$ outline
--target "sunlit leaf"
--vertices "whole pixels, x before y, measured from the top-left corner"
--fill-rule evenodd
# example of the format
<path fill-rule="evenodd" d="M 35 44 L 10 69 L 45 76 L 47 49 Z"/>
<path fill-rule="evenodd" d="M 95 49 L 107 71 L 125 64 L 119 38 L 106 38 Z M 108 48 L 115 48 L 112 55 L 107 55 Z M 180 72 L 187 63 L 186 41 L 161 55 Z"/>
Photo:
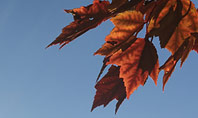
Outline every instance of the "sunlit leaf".
<path fill-rule="evenodd" d="M 58 44 L 62 47 L 89 30 L 96 27 L 104 21 L 110 18 L 110 19 L 115 26 L 108 36 L 106 36 L 105 41 L 101 48 L 94 53 L 94 55 L 100 55 L 104 56 L 103 65 L 98 76 L 96 81 L 97 83 L 95 87 L 97 91 L 93 103 L 92 110 L 100 105 L 104 105 L 104 107 L 110 103 L 114 99 L 118 100 L 115 113 L 125 98 L 129 98 L 132 93 L 141 85 L 144 85 L 149 76 L 153 79 L 154 82 L 157 86 L 158 75 L 160 70 L 164 70 L 163 83 L 163 92 L 167 82 L 171 76 L 175 69 L 177 62 L 181 59 L 181 68 L 190 53 L 194 49 L 198 54 L 198 11 L 192 1 L 188 0 L 114 0 L 110 3 L 105 0 L 94 0 L 92 4 L 85 7 L 83 6 L 79 8 L 64 11 L 72 14 L 75 20 L 63 29 L 62 32 L 49 46 Z M 165 63 L 159 68 L 159 64 L 157 52 L 152 42 L 154 37 L 154 36 L 159 37 L 161 48 L 167 48 L 171 53 L 171 55 Z M 99 81 L 100 77 L 108 65 L 111 65 L 106 75 Z M 145 35 L 139 35 L 141 31 L 145 32 Z"/>
<path fill-rule="evenodd" d="M 117 52 L 113 55 L 112 56 L 107 64 L 115 64 L 119 66 L 120 66 L 120 78 L 124 78 L 123 79 L 126 89 L 127 97 L 129 100 L 129 96 L 140 86 L 138 85 L 144 85 L 149 75 L 154 72 L 156 74 L 151 74 L 155 76 L 152 77 L 156 84 L 158 73 L 158 66 L 156 69 L 155 65 L 159 66 L 158 63 L 158 59 L 155 48 L 150 42 L 144 39 L 139 38 L 127 49 L 124 52 L 120 51 Z"/>
<path fill-rule="evenodd" d="M 106 42 L 95 54 L 103 55 L 105 56 L 109 56 L 113 54 L 119 50 L 123 50 L 127 47 L 131 45 L 130 44 L 134 42 L 135 37 L 133 36 L 138 30 L 143 28 L 144 21 L 143 16 L 140 12 L 134 11 L 129 11 L 119 14 L 115 17 L 111 19 L 111 20 L 115 26 L 115 27 L 111 32 L 106 38 Z"/>
<path fill-rule="evenodd" d="M 190 38 L 185 39 L 185 40 L 178 50 L 176 51 L 174 55 L 171 55 L 167 61 L 166 60 L 165 64 L 160 67 L 160 70 L 164 70 L 163 83 L 163 90 L 164 92 L 164 88 L 166 84 L 173 72 L 178 61 L 181 59 L 182 63 L 181 61 L 181 66 L 187 57 L 189 53 L 192 48 L 193 40 L 195 39 L 188 37 Z"/>
<path fill-rule="evenodd" d="M 192 32 L 196 32 L 198 30 L 197 19 L 197 15 L 196 10 L 193 4 L 193 3 L 190 2 L 190 0 L 171 0 L 173 1 L 168 1 L 168 2 L 164 8 L 162 10 L 158 16 L 157 19 L 152 19 L 149 29 L 150 31 L 149 35 L 152 35 L 159 36 L 160 42 L 162 48 L 167 48 L 173 55 L 176 51 L 182 44 L 187 37 L 190 37 Z"/>

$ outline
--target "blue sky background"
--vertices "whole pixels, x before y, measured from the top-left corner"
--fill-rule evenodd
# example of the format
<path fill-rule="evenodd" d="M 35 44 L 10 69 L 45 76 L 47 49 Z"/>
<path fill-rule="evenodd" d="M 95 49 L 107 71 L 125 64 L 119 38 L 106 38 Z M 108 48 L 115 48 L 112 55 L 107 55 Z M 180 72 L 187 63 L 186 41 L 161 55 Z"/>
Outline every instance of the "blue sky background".
<path fill-rule="evenodd" d="M 96 108 L 92 113 L 90 111 L 95 93 L 94 87 L 96 78 L 98 74 L 102 64 L 103 57 L 99 56 L 93 56 L 93 54 L 104 42 L 105 35 L 106 37 L 114 26 L 108 21 L 97 28 L 88 32 L 69 44 L 60 51 L 56 45 L 45 50 L 45 47 L 55 39 L 60 33 L 62 28 L 72 21 L 72 16 L 63 12 L 63 9 L 69 9 L 91 4 L 93 0 L 18 0 L 1 0 L 0 3 L 0 118 L 103 118 L 190 118 L 194 118 L 198 117 L 197 113 L 198 107 L 198 96 L 197 92 L 198 88 L 197 84 L 198 80 L 197 74 L 198 70 L 198 54 L 192 51 L 181 69 L 177 66 L 175 71 L 166 86 L 164 94 L 162 91 L 162 71 L 159 76 L 158 86 L 156 87 L 150 77 L 144 87 L 140 86 L 136 92 L 131 96 L 129 100 L 125 100 L 118 111 L 117 115 L 114 115 L 116 101 L 111 102 L 106 108 L 100 107 Z M 158 45 L 159 41 L 156 41 L 161 66 L 170 54 L 165 49 L 161 50 Z M 198 0 L 192 0 L 192 1 L 198 6 Z"/>

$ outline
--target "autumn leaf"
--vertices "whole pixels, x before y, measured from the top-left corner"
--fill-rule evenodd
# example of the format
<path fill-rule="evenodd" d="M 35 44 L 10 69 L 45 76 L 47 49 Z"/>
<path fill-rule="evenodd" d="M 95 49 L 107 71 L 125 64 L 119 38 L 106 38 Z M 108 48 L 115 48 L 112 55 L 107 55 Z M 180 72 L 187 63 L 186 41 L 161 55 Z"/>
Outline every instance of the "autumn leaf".
<path fill-rule="evenodd" d="M 145 39 L 139 38 L 127 49 L 124 52 L 120 51 L 116 52 L 115 54 L 111 56 L 109 62 L 106 63 L 109 64 L 115 64 L 119 66 L 120 66 L 120 78 L 123 78 L 124 84 L 126 88 L 127 99 L 128 98 L 129 100 L 129 96 L 141 85 L 144 85 L 148 77 L 148 75 L 153 75 L 152 78 L 157 85 L 158 71 L 159 66 L 158 61 L 158 57 L 154 46 L 148 41 L 146 40 L 145 42 Z"/>
<path fill-rule="evenodd" d="M 67 44 L 79 36 L 91 29 L 94 28 L 104 21 L 108 19 L 108 17 L 107 19 L 109 13 L 107 7 L 109 4 L 109 2 L 108 1 L 104 1 L 94 0 L 93 4 L 90 5 L 86 7 L 83 7 L 70 10 L 65 10 L 67 13 L 71 13 L 74 17 L 74 21 L 67 26 L 63 28 L 62 33 L 50 44 L 46 47 L 49 47 L 53 45 L 60 44 L 61 46 L 60 48 Z"/>
<path fill-rule="evenodd" d="M 104 21 L 116 15 L 121 12 L 123 12 L 130 9 L 132 7 L 136 5 L 141 1 L 137 0 L 134 0 L 129 2 L 125 0 L 113 0 L 112 4 L 111 4 L 107 1 L 94 0 L 92 4 L 85 7 L 82 7 L 70 10 L 65 10 L 65 12 L 70 13 L 73 15 L 74 19 L 74 21 L 67 26 L 62 29 L 62 33 L 50 44 L 45 48 L 47 48 L 53 45 L 57 45 L 57 44 L 61 45 L 60 49 L 61 48 L 78 37 L 83 34 L 89 30 L 94 28 L 101 24 Z M 120 5 L 116 7 L 114 4 L 120 4 Z M 113 11 L 111 11 L 112 8 L 116 9 Z"/>
<path fill-rule="evenodd" d="M 195 8 L 190 1 L 191 0 L 171 0 L 173 1 L 168 1 L 168 2 L 164 8 L 162 10 L 158 16 L 157 19 L 152 19 L 149 26 L 149 34 L 147 35 L 153 36 L 151 35 L 159 36 L 160 42 L 162 48 L 167 48 L 173 55 L 175 52 L 182 44 L 187 37 L 191 36 L 191 33 L 197 31 L 198 29 L 198 27 L 196 23 L 197 15 L 198 14 L 195 14 L 196 9 Z"/>
<path fill-rule="evenodd" d="M 185 40 L 178 50 L 176 51 L 174 55 L 171 55 L 167 61 L 160 67 L 160 70 L 164 70 L 163 83 L 163 90 L 164 92 L 164 88 L 166 84 L 173 72 L 178 61 L 181 59 L 181 67 L 183 63 L 192 49 L 193 47 L 194 38 L 190 37 L 186 39 Z"/>
<path fill-rule="evenodd" d="M 103 64 L 101 69 L 96 80 L 97 83 L 98 81 L 100 78 L 100 77 L 104 71 L 107 66 L 107 62 L 108 62 L 110 57 L 105 57 L 103 60 Z"/>
<path fill-rule="evenodd" d="M 187 40 L 187 46 L 186 44 L 183 48 L 185 49 L 183 53 L 181 58 L 181 62 L 180 66 L 181 68 L 183 64 L 187 58 L 189 54 L 193 48 L 193 47 L 195 44 L 195 38 L 191 36 L 192 37 L 187 38 L 188 42 Z M 184 42 L 184 44 L 185 44 L 185 43 Z M 181 47 L 180 46 L 180 48 L 181 48 Z"/>
<path fill-rule="evenodd" d="M 163 92 L 167 82 L 174 71 L 177 63 L 181 59 L 181 68 L 190 53 L 194 49 L 198 54 L 198 11 L 192 1 L 188 0 L 114 0 L 110 3 L 107 1 L 94 0 L 92 4 L 87 6 L 64 11 L 72 14 L 75 20 L 63 29 L 62 32 L 48 47 L 52 45 L 60 44 L 61 48 L 79 36 L 91 29 L 95 28 L 104 21 L 110 18 L 110 19 L 115 26 L 108 36 L 106 36 L 105 41 L 101 48 L 94 53 L 94 55 L 100 55 L 104 56 L 103 65 L 98 76 L 96 81 L 97 83 L 95 87 L 97 91 L 93 103 L 92 110 L 101 105 L 107 106 L 113 99 L 118 100 L 115 113 L 125 98 L 129 99 L 130 95 L 141 85 L 144 85 L 149 76 L 153 79 L 154 83 L 157 85 L 159 71 L 164 70 L 163 83 Z M 165 63 L 159 68 L 159 64 L 157 52 L 152 42 L 154 36 L 159 37 L 161 48 L 167 48 L 171 53 L 171 55 Z M 108 65 L 111 65 L 106 75 L 99 81 L 100 77 Z M 137 35 L 145 29 L 145 35 Z"/>
<path fill-rule="evenodd" d="M 123 79 L 119 78 L 119 70 L 120 68 L 115 66 L 111 66 L 109 69 L 108 73 L 97 83 L 95 87 L 97 91 L 96 92 L 96 96 L 95 94 L 93 105 L 91 111 L 97 107 L 97 106 L 104 105 L 104 107 L 111 101 L 114 99 L 118 100 L 117 104 L 116 105 L 115 113 L 116 113 L 119 107 L 126 97 L 126 92 L 125 87 L 123 81 Z"/>
<path fill-rule="evenodd" d="M 111 20 L 115 26 L 115 27 L 111 32 L 106 38 L 106 42 L 99 50 L 94 53 L 96 56 L 96 54 L 100 55 L 109 56 L 113 54 L 119 50 L 123 50 L 127 47 L 131 45 L 135 40 L 134 41 L 135 37 L 133 36 L 137 31 L 138 33 L 138 30 L 143 28 L 144 21 L 143 16 L 140 12 L 134 11 L 129 11 L 119 14 L 115 17 L 111 19 Z"/>
<path fill-rule="evenodd" d="M 148 28 L 152 30 L 149 31 L 149 35 L 152 35 L 159 36 L 161 47 L 164 48 L 167 44 L 177 27 L 179 23 L 183 17 L 182 16 L 182 10 L 183 6 L 180 0 L 178 0 L 177 1 L 177 3 L 172 1 L 176 1 L 176 0 L 173 0 L 169 1 L 168 2 L 164 8 L 162 10 L 158 16 L 157 19 L 152 19 L 154 20 L 150 22 L 151 26 L 154 24 L 154 28 Z M 173 7 L 176 5 L 176 8 Z M 179 43 L 178 41 L 177 43 Z M 165 31 L 167 32 L 164 32 Z"/>

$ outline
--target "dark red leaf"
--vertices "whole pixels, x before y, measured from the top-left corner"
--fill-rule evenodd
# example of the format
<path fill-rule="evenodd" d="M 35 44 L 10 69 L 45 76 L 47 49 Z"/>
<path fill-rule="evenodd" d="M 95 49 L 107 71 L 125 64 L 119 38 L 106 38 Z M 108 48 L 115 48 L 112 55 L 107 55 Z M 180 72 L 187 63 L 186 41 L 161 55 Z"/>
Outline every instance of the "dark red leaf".
<path fill-rule="evenodd" d="M 99 79 L 102 74 L 107 66 L 107 64 L 105 64 L 109 61 L 109 57 L 105 57 L 103 61 L 103 64 L 101 69 L 96 80 L 97 83 Z"/>
<path fill-rule="evenodd" d="M 119 6 L 117 6 L 118 8 L 114 8 L 116 6 L 114 6 L 113 3 L 111 4 L 107 1 L 94 0 L 93 4 L 90 5 L 85 7 L 82 7 L 70 10 L 64 10 L 68 13 L 71 13 L 74 17 L 74 21 L 67 26 L 63 28 L 62 32 L 52 43 L 47 46 L 47 48 L 53 45 L 59 44 L 61 45 L 60 49 L 61 48 L 78 37 L 79 36 L 91 29 L 95 28 L 96 27 L 104 21 L 116 15 L 121 12 L 123 12 L 130 9 L 134 6 L 138 4 L 141 1 L 139 0 L 134 0 L 127 2 L 129 1 L 120 2 L 123 4 Z M 112 7 L 113 9 L 114 7 L 113 11 L 112 12 Z M 110 9 L 111 7 L 111 11 Z"/>
<path fill-rule="evenodd" d="M 118 109 L 121 104 L 126 97 L 126 90 L 124 84 L 123 79 L 119 78 L 119 70 L 120 68 L 115 66 L 111 66 L 107 74 L 96 84 L 95 88 L 97 89 L 93 104 L 91 111 L 93 111 L 93 109 L 101 105 L 104 105 L 104 107 L 111 101 L 114 99 L 117 99 L 118 101 L 117 103 L 115 112 L 117 112 Z"/>
<path fill-rule="evenodd" d="M 62 33 L 50 44 L 46 47 L 49 47 L 53 45 L 59 44 L 61 45 L 60 49 L 61 48 L 79 36 L 91 29 L 94 28 L 104 21 L 108 19 L 109 13 L 107 7 L 109 4 L 109 2 L 108 1 L 104 1 L 94 0 L 93 4 L 90 5 L 86 7 L 77 8 L 72 10 L 64 10 L 68 13 L 72 13 L 74 17 L 74 21 L 67 26 L 63 28 Z"/>

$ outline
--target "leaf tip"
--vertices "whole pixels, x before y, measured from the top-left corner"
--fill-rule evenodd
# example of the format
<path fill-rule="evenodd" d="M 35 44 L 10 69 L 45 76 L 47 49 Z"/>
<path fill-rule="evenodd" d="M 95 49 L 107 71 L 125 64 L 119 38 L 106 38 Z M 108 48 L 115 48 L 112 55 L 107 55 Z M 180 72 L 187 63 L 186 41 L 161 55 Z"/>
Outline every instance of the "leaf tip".
<path fill-rule="evenodd" d="M 91 112 L 94 110 L 94 107 L 92 105 Z"/>
<path fill-rule="evenodd" d="M 156 87 L 157 85 L 157 81 L 154 81 L 155 85 Z"/>
<path fill-rule="evenodd" d="M 163 94 L 165 89 L 165 84 L 163 84 L 163 89 L 162 87 Z"/>
<path fill-rule="evenodd" d="M 44 48 L 46 49 L 52 46 L 53 44 L 52 43 L 47 46 Z"/>

